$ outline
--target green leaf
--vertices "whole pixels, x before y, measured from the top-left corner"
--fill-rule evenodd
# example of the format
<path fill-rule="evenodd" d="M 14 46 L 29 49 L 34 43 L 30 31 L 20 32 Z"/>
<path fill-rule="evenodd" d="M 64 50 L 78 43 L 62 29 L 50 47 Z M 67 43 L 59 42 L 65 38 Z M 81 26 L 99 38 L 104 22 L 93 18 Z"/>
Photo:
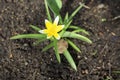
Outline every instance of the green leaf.
<path fill-rule="evenodd" d="M 81 4 L 70 16 L 68 20 L 68 23 L 71 19 L 72 21 L 72 19 L 83 6 L 83 4 Z"/>
<path fill-rule="evenodd" d="M 64 30 L 66 31 L 72 22 L 72 21 L 72 20 L 68 22 L 70 23 L 65 24 L 65 26 Z"/>
<path fill-rule="evenodd" d="M 69 15 L 68 17 L 68 12 L 67 12 L 64 19 L 64 23 L 66 23 L 68 19 Z"/>
<path fill-rule="evenodd" d="M 71 26 L 68 28 L 72 29 L 76 29 L 73 31 L 71 31 L 76 33 L 77 32 L 81 32 L 87 35 L 89 35 L 89 33 L 85 30 L 81 28 L 78 26 Z"/>
<path fill-rule="evenodd" d="M 63 37 L 74 38 L 79 39 L 86 42 L 91 43 L 92 43 L 92 41 L 86 37 L 76 33 L 67 31 L 63 34 L 62 38 Z"/>
<path fill-rule="evenodd" d="M 50 12 L 48 8 L 48 5 L 46 0 L 44 0 L 46 10 L 47 16 L 49 21 L 52 22 L 51 15 L 50 17 Z"/>
<path fill-rule="evenodd" d="M 42 30 L 36 26 L 32 25 L 30 25 L 30 27 L 37 31 Z"/>
<path fill-rule="evenodd" d="M 72 19 L 68 24 L 65 25 L 64 29 L 60 32 L 60 36 L 61 36 L 65 33 L 67 29 L 70 25 L 72 23 Z"/>
<path fill-rule="evenodd" d="M 60 64 L 61 62 L 60 55 L 58 51 L 57 41 L 58 42 L 55 38 L 54 40 L 54 44 L 55 54 L 57 59 Z"/>
<path fill-rule="evenodd" d="M 51 10 L 55 15 L 59 15 L 60 10 L 62 7 L 62 1 L 60 0 L 47 0 L 48 5 Z"/>
<path fill-rule="evenodd" d="M 65 50 L 63 54 L 67 60 L 70 64 L 73 69 L 77 71 L 77 68 L 75 63 L 73 59 L 68 50 L 66 50 L 66 52 Z"/>
<path fill-rule="evenodd" d="M 46 37 L 45 39 L 43 38 L 44 39 L 39 39 L 32 44 L 35 46 L 46 40 Z"/>
<path fill-rule="evenodd" d="M 77 51 L 81 53 L 80 49 L 71 41 L 67 39 L 67 42 Z"/>
<path fill-rule="evenodd" d="M 120 70 L 116 70 L 114 71 L 111 72 L 115 74 L 120 74 Z"/>
<path fill-rule="evenodd" d="M 77 30 L 71 31 L 75 33 L 81 32 L 87 35 L 89 35 L 89 33 L 83 29 L 79 29 Z"/>
<path fill-rule="evenodd" d="M 61 24 L 63 24 L 63 21 L 61 15 L 59 15 L 60 20 L 59 18 L 60 25 Z"/>
<path fill-rule="evenodd" d="M 9 39 L 17 39 L 28 38 L 41 39 L 46 38 L 46 35 L 42 34 L 22 34 L 20 35 L 14 36 Z"/>
<path fill-rule="evenodd" d="M 68 28 L 73 29 L 78 29 L 80 27 L 76 26 L 71 26 Z"/>
<path fill-rule="evenodd" d="M 54 46 L 54 42 L 52 42 L 44 48 L 42 49 L 42 53 L 43 52 Z"/>

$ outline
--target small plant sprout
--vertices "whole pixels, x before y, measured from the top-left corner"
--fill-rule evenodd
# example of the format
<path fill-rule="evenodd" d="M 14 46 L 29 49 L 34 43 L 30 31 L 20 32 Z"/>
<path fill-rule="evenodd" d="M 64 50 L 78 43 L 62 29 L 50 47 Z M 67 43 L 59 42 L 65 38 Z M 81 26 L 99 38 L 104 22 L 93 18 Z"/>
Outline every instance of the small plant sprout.
<path fill-rule="evenodd" d="M 40 33 L 34 34 L 25 34 L 17 35 L 10 38 L 12 39 L 16 39 L 27 38 L 31 38 L 36 39 L 36 42 L 34 42 L 34 45 L 36 45 L 46 40 L 50 40 L 50 43 L 42 49 L 42 52 L 46 51 L 52 47 L 55 52 L 56 57 L 59 63 L 61 63 L 61 60 L 60 55 L 64 55 L 67 60 L 73 69 L 77 71 L 77 68 L 75 63 L 68 49 L 69 45 L 70 46 L 79 53 L 81 53 L 81 51 L 77 46 L 72 40 L 72 39 L 76 39 L 84 41 L 88 43 L 92 43 L 92 41 L 88 38 L 83 35 L 79 34 L 81 33 L 85 33 L 83 34 L 88 35 L 90 34 L 85 30 L 79 27 L 80 26 L 71 25 L 73 18 L 81 8 L 85 6 L 84 4 L 80 3 L 77 9 L 71 13 L 71 15 L 67 12 L 64 18 L 62 18 L 61 14 L 60 16 L 60 11 L 62 7 L 62 1 L 60 0 L 44 0 L 45 4 L 46 11 L 47 17 L 47 19 L 45 19 L 45 27 L 47 28 L 42 30 L 36 26 L 32 25 L 29 26 L 38 32 Z M 52 23 L 52 19 L 50 13 L 49 9 L 50 10 L 53 12 L 53 17 L 54 15 L 55 19 Z M 68 31 L 71 30 L 73 31 Z M 58 25 L 59 24 L 61 25 Z"/>

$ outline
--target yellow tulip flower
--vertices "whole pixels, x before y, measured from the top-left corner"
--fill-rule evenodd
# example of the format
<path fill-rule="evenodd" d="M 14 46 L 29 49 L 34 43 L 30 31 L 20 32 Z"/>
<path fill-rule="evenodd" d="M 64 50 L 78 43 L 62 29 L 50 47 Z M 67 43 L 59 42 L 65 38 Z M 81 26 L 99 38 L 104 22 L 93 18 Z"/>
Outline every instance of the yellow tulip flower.
<path fill-rule="evenodd" d="M 51 38 L 53 36 L 57 39 L 58 39 L 59 41 L 60 37 L 58 33 L 60 31 L 64 28 L 64 25 L 58 25 L 59 20 L 59 16 L 57 16 L 52 24 L 50 21 L 46 20 L 45 21 L 45 25 L 47 29 L 41 30 L 38 32 L 45 34 L 47 34 L 47 38 Z"/>

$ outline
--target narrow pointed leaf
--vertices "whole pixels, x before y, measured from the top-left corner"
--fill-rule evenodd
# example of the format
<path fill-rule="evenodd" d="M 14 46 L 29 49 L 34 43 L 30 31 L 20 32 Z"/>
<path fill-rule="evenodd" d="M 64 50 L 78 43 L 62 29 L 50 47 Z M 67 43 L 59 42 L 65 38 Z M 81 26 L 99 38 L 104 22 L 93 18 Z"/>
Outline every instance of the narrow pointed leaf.
<path fill-rule="evenodd" d="M 60 24 L 63 24 L 63 21 L 61 15 L 59 15 L 60 21 L 59 19 Z"/>
<path fill-rule="evenodd" d="M 60 32 L 60 36 L 62 36 L 66 31 L 68 27 L 69 27 L 72 22 L 72 19 L 66 26 L 65 24 L 65 28 Z"/>
<path fill-rule="evenodd" d="M 69 18 L 68 22 L 72 19 L 83 6 L 83 4 L 81 4 L 71 15 Z"/>
<path fill-rule="evenodd" d="M 48 6 L 47 0 L 44 0 L 46 10 L 47 16 L 49 21 L 52 22 L 51 15 L 50 17 L 50 12 Z"/>
<path fill-rule="evenodd" d="M 64 23 L 66 23 L 68 19 L 68 12 L 67 12 L 64 19 Z"/>
<path fill-rule="evenodd" d="M 63 54 L 73 69 L 77 71 L 77 68 L 75 63 L 73 59 L 68 50 L 66 50 L 66 52 L 65 50 Z"/>
<path fill-rule="evenodd" d="M 44 48 L 43 48 L 42 52 L 47 51 L 49 49 L 54 46 L 54 42 L 51 42 L 51 43 Z"/>
<path fill-rule="evenodd" d="M 60 55 L 58 51 L 57 41 L 58 40 L 54 39 L 54 44 L 55 54 L 57 59 L 60 64 L 61 62 Z"/>
<path fill-rule="evenodd" d="M 31 28 L 37 31 L 42 30 L 36 26 L 32 25 L 30 25 Z"/>
<path fill-rule="evenodd" d="M 77 33 L 81 32 L 87 35 L 89 35 L 89 33 L 83 29 L 77 29 L 79 30 L 75 30 L 71 32 Z"/>
<path fill-rule="evenodd" d="M 77 33 L 75 32 L 81 32 L 87 35 L 89 35 L 89 33 L 85 30 L 81 28 L 78 26 L 72 26 L 68 27 L 71 29 L 75 29 L 73 32 Z"/>
<path fill-rule="evenodd" d="M 68 28 L 73 29 L 78 29 L 80 27 L 75 26 L 71 26 Z"/>
<path fill-rule="evenodd" d="M 46 38 L 46 35 L 42 34 L 22 34 L 20 35 L 14 36 L 9 39 L 17 39 L 28 38 L 41 39 Z"/>
<path fill-rule="evenodd" d="M 79 39 L 88 43 L 92 43 L 92 41 L 86 37 L 76 33 L 67 31 L 63 34 L 62 38 L 63 37 L 74 38 Z"/>
<path fill-rule="evenodd" d="M 67 39 L 67 41 L 76 51 L 81 52 L 79 48 L 71 41 Z"/>
<path fill-rule="evenodd" d="M 120 74 L 120 70 L 116 70 L 112 71 L 112 73 L 116 74 Z"/>
<path fill-rule="evenodd" d="M 66 24 L 64 29 L 66 32 L 66 28 L 67 30 L 72 22 L 72 21 L 73 20 L 69 21 L 70 22 Z"/>
<path fill-rule="evenodd" d="M 36 41 L 32 44 L 35 46 L 46 40 L 47 39 L 40 39 Z"/>

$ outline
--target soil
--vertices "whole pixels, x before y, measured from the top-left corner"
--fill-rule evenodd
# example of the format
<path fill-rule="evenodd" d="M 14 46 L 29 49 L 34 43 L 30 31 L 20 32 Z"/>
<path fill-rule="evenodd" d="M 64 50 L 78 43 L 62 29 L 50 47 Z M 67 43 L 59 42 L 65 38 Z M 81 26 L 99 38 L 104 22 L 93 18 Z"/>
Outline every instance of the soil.
<path fill-rule="evenodd" d="M 79 26 L 80 26 L 90 32 L 90 36 L 88 36 L 93 42 L 92 44 L 88 44 L 84 42 L 74 39 L 75 43 L 78 45 L 82 52 L 82 54 L 80 54 L 76 52 L 69 47 L 69 50 L 75 61 L 76 62 L 78 71 L 77 72 L 72 69 L 63 55 L 61 55 L 62 61 L 62 63 L 58 63 L 54 54 L 53 50 L 51 49 L 46 52 L 41 52 L 42 48 L 46 46 L 49 42 L 45 42 L 40 44 L 36 46 L 32 46 L 35 40 L 31 39 L 10 40 L 10 36 L 11 37 L 18 34 L 33 33 L 37 33 L 28 26 L 31 24 L 35 25 L 41 28 L 44 28 L 44 21 L 46 18 L 44 5 L 44 1 L 42 0 L 0 0 L 0 55 L 0 80 L 120 80 L 120 0 L 63 0 L 63 7 L 61 12 L 62 16 L 64 16 L 67 10 L 70 14 L 79 4 L 79 2 L 82 2 L 86 4 L 89 8 L 90 9 L 84 8 L 82 8 L 76 16 L 75 16 L 72 24 Z"/>

